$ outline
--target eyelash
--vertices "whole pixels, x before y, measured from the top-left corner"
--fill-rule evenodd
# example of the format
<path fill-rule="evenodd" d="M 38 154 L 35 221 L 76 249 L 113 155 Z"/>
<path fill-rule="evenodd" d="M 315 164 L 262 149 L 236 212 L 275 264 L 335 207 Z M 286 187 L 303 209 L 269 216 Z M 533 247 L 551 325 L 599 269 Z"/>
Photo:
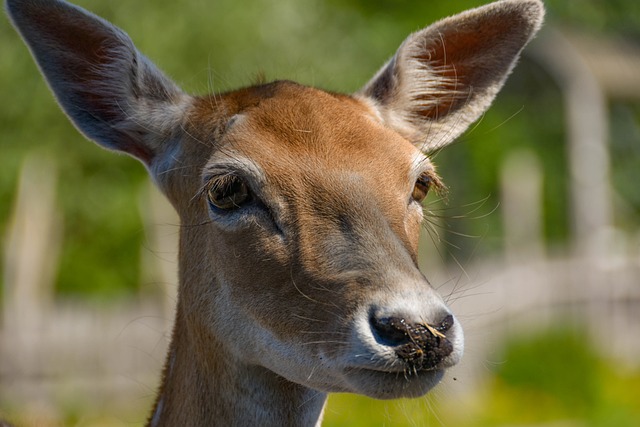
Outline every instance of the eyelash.
<path fill-rule="evenodd" d="M 232 174 L 227 174 L 214 177 L 210 179 L 209 183 L 205 188 L 208 201 L 211 208 L 222 212 L 230 212 L 238 209 L 253 199 L 252 193 L 249 187 L 246 183 L 244 179 Z"/>
<path fill-rule="evenodd" d="M 439 195 L 446 191 L 446 188 L 436 173 L 432 171 L 424 172 L 417 178 L 412 191 L 411 198 L 414 202 L 421 203 L 425 199 L 430 191 L 436 191 Z"/>

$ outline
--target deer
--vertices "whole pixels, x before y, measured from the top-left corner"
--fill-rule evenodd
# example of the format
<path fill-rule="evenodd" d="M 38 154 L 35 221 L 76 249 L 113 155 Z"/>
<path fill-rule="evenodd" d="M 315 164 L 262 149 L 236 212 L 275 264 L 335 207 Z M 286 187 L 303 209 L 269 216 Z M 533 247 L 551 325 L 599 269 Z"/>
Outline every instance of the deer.
<path fill-rule="evenodd" d="M 147 426 L 261 425 L 320 425 L 328 393 L 349 392 L 380 399 L 415 398 L 427 394 L 462 357 L 465 342 L 461 324 L 418 267 L 418 236 L 426 215 L 422 203 L 429 192 L 445 188 L 430 157 L 455 140 L 488 109 L 525 47 L 542 25 L 545 10 L 541 0 L 501 0 L 443 19 L 408 36 L 393 55 L 361 89 L 352 94 L 340 94 L 283 80 L 264 82 L 229 92 L 200 95 L 186 94 L 137 49 L 125 31 L 79 7 L 62 0 L 6 0 L 7 11 L 63 111 L 82 134 L 106 149 L 127 154 L 139 160 L 180 216 L 178 294 L 175 322 L 159 389 Z"/>

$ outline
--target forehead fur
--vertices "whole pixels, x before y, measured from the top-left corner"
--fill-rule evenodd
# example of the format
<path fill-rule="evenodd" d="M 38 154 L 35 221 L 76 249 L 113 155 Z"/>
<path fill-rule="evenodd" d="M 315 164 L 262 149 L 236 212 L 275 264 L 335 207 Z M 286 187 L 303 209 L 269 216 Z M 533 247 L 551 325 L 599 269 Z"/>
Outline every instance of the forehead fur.
<path fill-rule="evenodd" d="M 205 97 L 196 103 L 195 121 L 208 123 L 216 129 L 207 136 L 214 147 L 232 149 L 263 164 L 294 162 L 299 167 L 304 164 L 311 169 L 319 167 L 340 170 L 356 170 L 365 165 L 378 168 L 381 173 L 391 168 L 397 174 L 400 169 L 410 170 L 418 152 L 408 141 L 380 122 L 367 104 L 350 96 L 331 93 L 286 81 L 279 81 L 245 89 L 217 98 L 215 103 Z M 279 155 L 274 157 L 272 153 L 279 148 Z"/>

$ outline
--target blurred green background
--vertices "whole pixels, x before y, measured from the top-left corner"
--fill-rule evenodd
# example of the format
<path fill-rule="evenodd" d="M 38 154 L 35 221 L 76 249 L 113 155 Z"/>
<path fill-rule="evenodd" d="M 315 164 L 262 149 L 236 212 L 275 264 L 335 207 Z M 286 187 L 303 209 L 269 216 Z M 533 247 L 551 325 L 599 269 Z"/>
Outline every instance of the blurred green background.
<path fill-rule="evenodd" d="M 186 0 L 86 1 L 75 2 L 125 29 L 143 52 L 186 90 L 195 93 L 228 90 L 253 83 L 261 73 L 268 79 L 289 79 L 335 91 L 354 92 L 390 57 L 406 35 L 440 18 L 485 3 L 477 0 L 434 1 L 386 0 Z M 147 184 L 146 170 L 135 160 L 106 152 L 84 140 L 61 113 L 22 42 L 5 19 L 0 22 L 0 239 L 6 240 L 21 165 L 27 154 L 35 151 L 56 161 L 59 169 L 58 198 L 64 224 L 63 245 L 55 281 L 56 297 L 78 299 L 98 304 L 154 294 L 154 285 L 140 280 L 141 250 L 146 243 L 139 207 L 139 193 Z M 325 425 L 372 426 L 376 425 L 483 426 L 505 425 L 602 426 L 640 426 L 640 373 L 636 370 L 619 372 L 578 328 L 513 338 L 501 357 L 506 363 L 486 367 L 492 378 L 487 388 L 470 403 L 447 399 L 446 388 L 418 401 L 382 402 L 342 395 L 331 397 Z M 498 175 L 499 165 L 514 149 L 527 148 L 538 155 L 544 172 L 543 216 L 545 245 L 558 253 L 567 250 L 570 233 L 563 101 L 558 86 L 536 62 L 525 56 L 491 109 L 473 129 L 435 159 L 450 190 L 446 240 L 452 243 L 444 258 L 462 260 L 499 253 L 503 247 Z M 637 99 L 609 100 L 612 183 L 625 208 L 615 211 L 615 226 L 631 237 L 640 233 L 640 105 Z M 631 43 L 640 44 L 640 3 L 636 0 L 547 0 L 547 26 L 566 28 L 598 38 L 624 38 Z M 67 411 L 66 423 L 70 425 L 82 418 L 82 407 Z M 479 211 L 457 221 L 475 202 Z M 484 236 L 480 240 L 464 236 Z"/>

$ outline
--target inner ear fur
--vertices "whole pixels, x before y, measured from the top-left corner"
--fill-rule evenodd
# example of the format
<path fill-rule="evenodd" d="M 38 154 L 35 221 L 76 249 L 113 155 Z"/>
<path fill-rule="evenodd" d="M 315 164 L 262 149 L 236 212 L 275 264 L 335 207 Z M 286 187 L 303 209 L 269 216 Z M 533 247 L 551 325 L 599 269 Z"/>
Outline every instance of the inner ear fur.
<path fill-rule="evenodd" d="M 452 142 L 486 111 L 515 65 L 522 50 L 540 28 L 543 20 L 544 8 L 540 0 L 503 0 L 444 19 L 424 29 L 410 35 L 402 44 L 396 53 L 363 88 L 357 95 L 371 100 L 385 122 L 410 140 L 425 152 L 434 151 Z"/>

